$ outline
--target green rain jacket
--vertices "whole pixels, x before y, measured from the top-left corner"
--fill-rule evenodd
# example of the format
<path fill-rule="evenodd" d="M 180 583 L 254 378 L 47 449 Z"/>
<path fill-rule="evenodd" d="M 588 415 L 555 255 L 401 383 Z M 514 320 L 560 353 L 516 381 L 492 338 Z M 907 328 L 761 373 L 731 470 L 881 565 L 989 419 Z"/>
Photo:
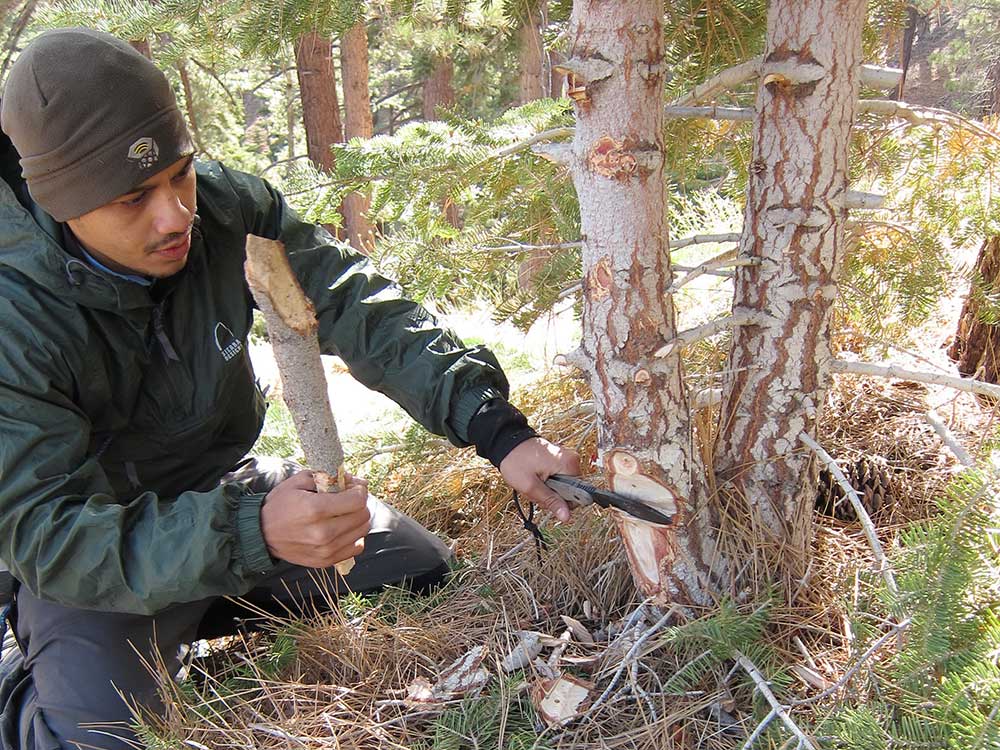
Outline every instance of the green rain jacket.
<path fill-rule="evenodd" d="M 284 241 L 292 267 L 318 312 L 321 351 L 343 357 L 355 379 L 393 399 L 423 426 L 461 446 L 468 443 L 468 422 L 483 403 L 509 390 L 493 354 L 481 347 L 466 347 L 360 256 L 336 242 L 324 229 L 302 222 L 268 183 L 213 163 L 196 164 L 198 215 L 185 270 L 148 288 L 102 272 L 64 250 L 60 226 L 26 199 L 12 148 L 0 167 L 0 349 L 0 559 L 34 595 L 72 607 L 149 614 L 173 604 L 215 596 L 244 594 L 274 567 L 259 529 L 262 496 L 249 494 L 240 484 L 219 485 L 220 478 L 248 452 L 261 429 L 265 407 L 246 352 L 253 302 L 243 276 L 245 236 L 250 233 Z"/>

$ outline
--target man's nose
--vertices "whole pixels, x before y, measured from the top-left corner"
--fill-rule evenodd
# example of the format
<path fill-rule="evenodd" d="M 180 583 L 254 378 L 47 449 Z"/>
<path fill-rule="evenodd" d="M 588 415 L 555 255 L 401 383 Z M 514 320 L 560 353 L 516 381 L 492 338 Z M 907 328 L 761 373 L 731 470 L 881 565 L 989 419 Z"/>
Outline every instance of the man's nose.
<path fill-rule="evenodd" d="M 184 203 L 179 193 L 171 188 L 167 188 L 158 195 L 154 205 L 154 229 L 158 234 L 167 235 L 186 232 L 191 223 L 192 213 Z"/>

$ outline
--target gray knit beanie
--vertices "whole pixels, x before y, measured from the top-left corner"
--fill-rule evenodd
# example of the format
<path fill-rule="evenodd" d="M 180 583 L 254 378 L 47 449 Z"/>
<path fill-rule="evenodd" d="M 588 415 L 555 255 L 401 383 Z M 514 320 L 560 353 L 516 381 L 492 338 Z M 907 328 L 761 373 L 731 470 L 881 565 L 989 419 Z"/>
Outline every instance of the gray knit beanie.
<path fill-rule="evenodd" d="M 22 171 L 33 199 L 58 222 L 78 217 L 126 193 L 177 160 L 195 152 L 186 125 L 165 75 L 149 60 L 124 42 L 106 33 L 85 28 L 65 28 L 44 32 L 28 45 L 12 66 L 0 103 L 0 125 L 21 156 Z"/>

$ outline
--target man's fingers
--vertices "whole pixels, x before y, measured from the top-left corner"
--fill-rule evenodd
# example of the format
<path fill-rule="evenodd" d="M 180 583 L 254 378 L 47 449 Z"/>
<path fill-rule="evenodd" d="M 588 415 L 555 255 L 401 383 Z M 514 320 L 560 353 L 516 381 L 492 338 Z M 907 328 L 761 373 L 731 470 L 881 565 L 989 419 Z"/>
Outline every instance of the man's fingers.
<path fill-rule="evenodd" d="M 283 482 L 293 489 L 315 492 L 316 488 L 315 480 L 313 472 L 308 470 L 304 470 L 295 473 Z"/>
<path fill-rule="evenodd" d="M 551 490 L 540 480 L 535 478 L 523 492 L 526 496 L 538 505 L 553 514 L 560 521 L 565 522 L 570 520 L 570 509 L 566 502 Z"/>

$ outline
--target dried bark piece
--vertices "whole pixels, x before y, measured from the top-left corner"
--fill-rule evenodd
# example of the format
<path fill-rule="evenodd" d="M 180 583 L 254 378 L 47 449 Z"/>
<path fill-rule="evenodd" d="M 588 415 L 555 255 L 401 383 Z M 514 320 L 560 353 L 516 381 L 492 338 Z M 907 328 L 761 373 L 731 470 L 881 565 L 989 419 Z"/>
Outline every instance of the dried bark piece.
<path fill-rule="evenodd" d="M 433 684 L 425 678 L 419 677 L 413 680 L 408 687 L 406 701 L 415 704 L 433 704 L 445 702 L 459 697 L 478 694 L 489 680 L 489 672 L 482 667 L 485 651 L 484 646 L 477 646 L 460 657 L 439 674 L 437 681 Z"/>

